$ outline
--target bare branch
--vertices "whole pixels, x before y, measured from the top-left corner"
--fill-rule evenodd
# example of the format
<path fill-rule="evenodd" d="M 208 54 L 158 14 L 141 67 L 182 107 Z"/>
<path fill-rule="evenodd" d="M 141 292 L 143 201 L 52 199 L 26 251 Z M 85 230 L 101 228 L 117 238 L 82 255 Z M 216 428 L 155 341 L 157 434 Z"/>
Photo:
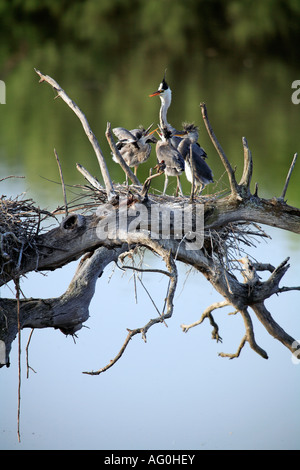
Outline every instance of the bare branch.
<path fill-rule="evenodd" d="M 267 353 L 257 344 L 255 340 L 252 321 L 250 316 L 246 308 L 239 310 L 242 316 L 244 321 L 246 332 L 242 339 L 237 352 L 232 354 L 228 353 L 222 353 L 224 352 L 219 353 L 219 357 L 227 357 L 231 359 L 239 357 L 240 353 L 246 342 L 248 342 L 251 348 L 258 354 L 265 359 L 269 359 Z"/>
<path fill-rule="evenodd" d="M 56 159 L 58 165 L 59 171 L 62 187 L 64 200 L 65 206 L 65 215 L 67 218 L 68 214 L 68 206 L 67 201 L 66 192 L 63 175 L 62 171 L 61 166 L 58 155 L 56 151 L 56 149 L 54 149 L 54 152 Z"/>
<path fill-rule="evenodd" d="M 238 348 L 237 352 L 235 353 L 224 353 L 222 352 L 218 354 L 221 357 L 227 357 L 230 359 L 236 358 L 239 357 L 240 353 L 247 341 L 247 336 L 245 335 L 242 339 Z"/>
<path fill-rule="evenodd" d="M 128 269 L 143 273 L 156 273 L 163 274 L 167 276 L 171 277 L 171 274 L 168 272 L 164 270 L 158 269 L 145 269 L 139 268 L 132 266 L 125 265 L 121 266 L 117 266 L 121 269 Z"/>
<path fill-rule="evenodd" d="M 145 180 L 141 194 L 141 196 L 142 200 L 147 201 L 148 196 L 148 192 L 150 188 L 151 182 L 153 179 L 163 174 L 164 172 L 165 165 L 164 163 L 160 163 L 154 167 L 157 171 L 157 173 L 153 175 L 152 174 Z"/>
<path fill-rule="evenodd" d="M 277 293 L 281 293 L 290 291 L 299 290 L 300 290 L 300 286 L 296 286 L 294 287 L 286 287 L 278 288 Z"/>
<path fill-rule="evenodd" d="M 243 145 L 244 149 L 244 165 L 243 174 L 241 179 L 239 183 L 239 186 L 244 186 L 246 190 L 246 195 L 250 195 L 250 186 L 252 175 L 253 170 L 253 166 L 252 155 L 245 137 L 243 137 L 242 140 Z"/>
<path fill-rule="evenodd" d="M 254 268 L 255 266 L 256 271 L 268 271 L 272 273 L 276 268 L 272 265 L 269 263 L 256 263 L 258 262 L 254 263 Z"/>
<path fill-rule="evenodd" d="M 113 199 L 115 196 L 115 194 L 113 186 L 104 157 L 98 142 L 94 134 L 91 129 L 85 116 L 76 104 L 68 96 L 55 80 L 48 76 L 42 74 L 39 70 L 35 69 L 36 73 L 40 76 L 40 82 L 46 82 L 50 84 L 57 93 L 57 96 L 60 96 L 74 112 L 80 120 L 86 134 L 91 143 L 96 155 L 99 164 L 109 200 Z"/>
<path fill-rule="evenodd" d="M 286 180 L 285 184 L 281 197 L 278 199 L 284 200 L 286 193 L 287 189 L 291 176 L 293 170 L 296 163 L 297 157 L 297 153 L 295 153 L 289 170 Z"/>
<path fill-rule="evenodd" d="M 185 325 L 185 324 L 180 325 L 183 331 L 183 332 L 187 333 L 189 329 L 190 329 L 200 324 L 204 321 L 205 318 L 208 318 L 210 322 L 213 327 L 212 338 L 217 340 L 217 342 L 222 342 L 222 338 L 219 336 L 218 331 L 218 326 L 215 322 L 213 316 L 210 314 L 216 309 L 218 309 L 227 306 L 232 305 L 226 300 L 223 301 L 214 303 L 210 306 L 205 309 L 200 319 L 197 321 L 189 325 Z"/>
<path fill-rule="evenodd" d="M 96 371 L 89 371 L 91 372 L 86 371 L 82 372 L 83 374 L 90 375 L 99 375 L 104 372 L 106 371 L 114 365 L 122 356 L 126 348 L 133 336 L 140 333 L 141 329 L 139 327 L 138 329 L 132 330 L 127 329 L 128 333 L 128 334 L 122 347 L 119 352 L 115 357 L 114 359 L 110 361 L 107 365 L 100 369 Z"/>
<path fill-rule="evenodd" d="M 85 178 L 96 190 L 103 190 L 103 188 L 102 186 L 97 179 L 90 174 L 83 166 L 78 163 L 76 163 L 76 167 L 77 169 Z"/>
<path fill-rule="evenodd" d="M 5 177 L 0 179 L 0 183 L 1 182 L 7 179 L 14 178 L 19 178 L 24 179 L 25 177 L 26 176 L 22 176 L 10 175 L 11 176 L 7 176 Z"/>
<path fill-rule="evenodd" d="M 27 373 L 27 378 L 29 378 L 29 370 L 32 370 L 35 374 L 36 372 L 29 364 L 29 347 L 34 330 L 35 329 L 32 329 L 29 336 L 26 347 L 26 355 Z"/>
<path fill-rule="evenodd" d="M 228 175 L 232 195 L 238 198 L 238 185 L 236 181 L 234 172 L 223 150 L 216 137 L 209 121 L 206 107 L 205 103 L 201 103 L 200 105 L 205 126 L 213 144 L 217 151 L 225 168 Z"/>
<path fill-rule="evenodd" d="M 168 292 L 166 298 L 166 313 L 160 314 L 158 318 L 152 319 L 144 326 L 133 330 L 127 329 L 128 333 L 129 332 L 121 349 L 114 359 L 109 362 L 106 366 L 96 371 L 84 372 L 82 373 L 89 375 L 98 375 L 107 370 L 115 364 L 122 356 L 125 350 L 133 336 L 140 333 L 146 343 L 146 334 L 149 329 L 155 324 L 165 322 L 165 319 L 170 318 L 173 312 L 173 301 L 175 293 L 177 282 L 177 268 L 171 253 L 166 251 L 160 244 L 149 239 L 148 247 L 155 252 L 161 256 L 164 260 L 169 272 L 170 278 L 170 283 L 168 288 Z"/>
<path fill-rule="evenodd" d="M 246 332 L 246 338 L 251 348 L 258 354 L 265 359 L 268 359 L 268 356 L 266 352 L 256 343 L 254 335 L 253 324 L 250 316 L 247 309 L 246 308 L 241 310 L 240 311 L 240 312 L 243 318 L 245 326 Z"/>
<path fill-rule="evenodd" d="M 255 313 L 257 317 L 265 327 L 269 334 L 279 341 L 293 353 L 295 345 L 295 339 L 286 333 L 277 323 L 272 317 L 270 313 L 265 306 L 263 302 L 262 303 L 252 304 L 251 307 Z"/>

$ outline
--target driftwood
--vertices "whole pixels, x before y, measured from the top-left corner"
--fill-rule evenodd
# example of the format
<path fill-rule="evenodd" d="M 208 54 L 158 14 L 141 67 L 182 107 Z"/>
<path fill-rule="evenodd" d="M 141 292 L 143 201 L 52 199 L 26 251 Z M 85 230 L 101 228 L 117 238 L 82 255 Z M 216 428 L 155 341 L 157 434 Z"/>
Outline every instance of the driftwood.
<path fill-rule="evenodd" d="M 115 261 L 121 268 L 164 273 L 169 280 L 164 310 L 144 326 L 128 331 L 124 343 L 113 361 L 98 370 L 84 373 L 97 375 L 111 367 L 122 355 L 133 336 L 140 334 L 146 342 L 147 331 L 155 324 L 164 322 L 173 315 L 173 304 L 177 281 L 177 261 L 192 267 L 204 276 L 224 299 L 209 306 L 195 323 L 181 326 L 184 332 L 208 319 L 213 327 L 212 338 L 221 342 L 218 326 L 212 314 L 214 310 L 229 307 L 242 316 L 245 326 L 245 333 L 235 354 L 219 354 L 231 358 L 238 356 L 246 343 L 263 358 L 267 358 L 267 352 L 256 343 L 251 315 L 255 314 L 269 333 L 294 354 L 300 345 L 274 321 L 264 302 L 273 295 L 293 290 L 300 290 L 300 286 L 290 287 L 280 287 L 280 283 L 289 266 L 287 258 L 278 266 L 253 262 L 241 247 L 254 245 L 253 239 L 268 236 L 258 223 L 280 228 L 300 234 L 300 209 L 288 205 L 285 200 L 286 191 L 297 156 L 295 155 L 280 197 L 269 199 L 259 197 L 257 184 L 253 195 L 250 190 L 253 165 L 253 160 L 246 138 L 242 138 L 244 169 L 239 183 L 231 166 L 210 125 L 205 104 L 200 105 L 205 126 L 228 175 L 230 189 L 226 194 L 218 193 L 206 196 L 198 196 L 191 203 L 188 197 L 163 196 L 157 193 L 150 193 L 151 181 L 163 172 L 162 168 L 148 178 L 142 185 L 123 160 L 114 143 L 108 122 L 106 136 L 112 150 L 133 185 L 127 186 L 113 183 L 100 147 L 83 114 L 76 105 L 53 79 L 36 70 L 41 82 L 47 82 L 78 116 L 93 147 L 99 164 L 104 186 L 78 162 L 77 168 L 88 183 L 79 188 L 85 200 L 68 205 L 66 199 L 63 207 L 51 213 L 39 209 L 30 201 L 9 200 L 3 199 L 0 226 L 0 257 L 1 261 L 0 286 L 14 280 L 18 294 L 15 299 L 0 299 L 0 355 L 1 365 L 9 365 L 9 354 L 12 343 L 23 328 L 57 328 L 67 335 L 76 335 L 89 315 L 89 305 L 95 291 L 97 281 L 108 264 Z M 66 292 L 58 298 L 42 299 L 20 298 L 19 283 L 20 277 L 31 271 L 54 270 L 80 258 L 78 268 Z M 165 262 L 166 270 L 145 269 L 125 262 L 134 259 L 136 250 L 151 250 Z M 258 274 L 261 270 L 271 273 L 266 281 L 262 281 Z M 161 213 L 170 217 L 167 225 L 159 222 Z M 185 230 L 185 220 L 190 220 L 190 228 L 196 226 L 196 230 Z M 54 223 L 54 228 L 45 229 L 45 222 Z M 242 274 L 243 282 L 238 281 L 237 272 Z M 58 218 L 62 212 L 65 216 L 59 224 Z M 153 227 L 153 213 L 157 219 Z M 199 220 L 204 223 L 197 227 Z"/>

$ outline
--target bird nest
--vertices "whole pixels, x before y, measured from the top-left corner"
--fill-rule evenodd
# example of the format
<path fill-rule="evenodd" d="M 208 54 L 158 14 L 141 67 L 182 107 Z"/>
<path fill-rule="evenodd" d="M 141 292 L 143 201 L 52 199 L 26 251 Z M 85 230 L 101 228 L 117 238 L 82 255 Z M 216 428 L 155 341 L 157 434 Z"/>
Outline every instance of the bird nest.
<path fill-rule="evenodd" d="M 22 258 L 28 256 L 32 256 L 32 250 L 36 251 L 36 240 L 38 235 L 42 229 L 42 223 L 44 219 L 52 214 L 35 206 L 34 201 L 30 199 L 19 200 L 19 196 L 13 199 L 2 196 L 0 200 L 0 279 L 5 282 L 4 273 L 15 271 L 17 274 L 20 269 Z"/>

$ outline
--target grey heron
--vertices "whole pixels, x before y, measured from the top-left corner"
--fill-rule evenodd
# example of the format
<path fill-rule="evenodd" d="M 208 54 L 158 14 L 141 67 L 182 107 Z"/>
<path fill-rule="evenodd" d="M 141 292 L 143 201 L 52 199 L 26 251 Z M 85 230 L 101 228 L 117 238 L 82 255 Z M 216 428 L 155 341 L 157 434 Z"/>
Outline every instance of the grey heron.
<path fill-rule="evenodd" d="M 212 171 L 204 159 L 203 153 L 206 155 L 204 150 L 197 144 L 198 138 L 198 127 L 193 124 L 183 124 L 183 131 L 177 131 L 177 135 L 183 137 L 178 146 L 178 150 L 185 160 L 185 173 L 188 180 L 192 185 L 191 194 L 191 198 L 193 195 L 194 185 L 199 188 L 199 195 L 207 184 L 214 182 Z"/>
<path fill-rule="evenodd" d="M 146 162 L 150 156 L 151 150 L 151 143 L 156 143 L 157 141 L 153 134 L 156 130 L 156 129 L 150 132 L 150 130 L 153 124 L 145 130 L 142 126 L 136 129 L 130 130 L 130 131 L 122 127 L 113 128 L 113 132 L 118 139 L 116 145 L 121 155 L 126 163 L 130 167 L 134 167 L 134 174 L 136 175 L 137 171 L 137 167 L 142 163 Z M 116 163 L 118 161 L 113 155 L 113 159 Z M 126 180 L 127 182 L 127 175 Z"/>
<path fill-rule="evenodd" d="M 166 127 L 172 134 L 171 140 L 174 146 L 177 148 L 181 140 L 181 137 L 177 136 L 178 132 L 167 120 L 167 113 L 172 101 L 172 91 L 166 82 L 165 75 L 162 81 L 159 86 L 157 91 L 149 95 L 151 97 L 155 96 L 159 96 L 161 101 L 161 105 L 159 114 L 160 128 Z M 193 145 L 193 150 L 197 153 L 201 152 L 202 158 L 207 158 L 206 152 L 195 142 L 191 145 Z"/>
<path fill-rule="evenodd" d="M 185 170 L 188 181 L 192 183 L 192 192 L 191 196 L 193 196 L 193 191 L 194 183 L 200 187 L 199 195 L 206 184 L 213 182 L 213 176 L 211 170 L 204 160 L 208 157 L 205 151 L 197 142 L 198 138 L 198 130 L 196 126 L 188 124 L 183 124 L 183 131 L 176 130 L 167 120 L 167 112 L 171 104 L 172 98 L 172 91 L 166 82 L 165 75 L 159 86 L 157 91 L 149 95 L 150 97 L 159 96 L 161 101 L 161 105 L 159 115 L 160 126 L 161 128 L 165 127 L 168 131 L 172 133 L 171 140 L 172 144 L 182 153 L 185 161 Z M 190 159 L 190 155 L 192 155 L 192 160 Z M 193 161 L 193 167 L 190 165 Z M 194 173 L 194 181 L 193 178 L 193 173 Z M 193 168 L 194 172 L 192 173 Z"/>
<path fill-rule="evenodd" d="M 181 197 L 183 194 L 180 181 L 180 176 L 184 170 L 185 166 L 184 160 L 180 152 L 173 145 L 171 141 L 173 134 L 167 127 L 161 127 L 160 130 L 161 140 L 158 140 L 156 144 L 156 152 L 158 163 L 164 165 L 165 180 L 163 194 L 165 194 L 167 188 L 169 176 L 176 176 L 177 180 L 177 193 L 179 188 L 179 190 Z"/>
<path fill-rule="evenodd" d="M 167 118 L 167 112 L 169 107 L 170 107 L 172 99 L 172 92 L 165 80 L 165 76 L 159 86 L 157 91 L 149 95 L 151 97 L 155 96 L 159 96 L 161 101 L 161 105 L 160 109 L 159 116 L 160 125 L 161 129 L 165 128 L 169 131 L 175 134 L 176 130 L 176 129 L 171 126 L 172 125 L 168 123 Z"/>

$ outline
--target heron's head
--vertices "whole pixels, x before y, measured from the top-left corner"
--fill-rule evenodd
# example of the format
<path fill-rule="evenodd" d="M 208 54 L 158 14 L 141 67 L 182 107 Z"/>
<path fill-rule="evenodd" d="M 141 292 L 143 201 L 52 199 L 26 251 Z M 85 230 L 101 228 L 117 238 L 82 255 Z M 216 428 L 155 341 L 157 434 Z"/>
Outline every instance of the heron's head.
<path fill-rule="evenodd" d="M 199 135 L 198 128 L 199 127 L 192 123 L 183 123 L 183 130 L 181 131 L 177 131 L 176 135 L 183 138 L 185 137 L 189 138 L 192 142 L 197 142 Z"/>
<path fill-rule="evenodd" d="M 157 141 L 156 136 L 155 138 L 153 134 L 157 131 L 157 128 L 151 131 L 151 127 L 153 126 L 153 122 L 147 129 L 144 129 L 141 125 L 140 130 L 141 131 L 138 138 L 142 143 L 147 144 L 151 143 L 155 144 Z"/>
<path fill-rule="evenodd" d="M 147 143 L 156 143 L 157 141 L 156 137 L 153 135 L 157 130 L 157 128 L 153 129 L 155 130 L 150 131 L 153 125 L 153 123 L 146 129 L 147 130 L 143 129 L 143 134 L 142 136 L 146 144 Z"/>
<path fill-rule="evenodd" d="M 157 91 L 149 95 L 151 97 L 156 96 L 160 96 L 161 99 L 171 98 L 171 90 L 168 85 L 164 77 L 162 81 L 159 86 Z"/>

